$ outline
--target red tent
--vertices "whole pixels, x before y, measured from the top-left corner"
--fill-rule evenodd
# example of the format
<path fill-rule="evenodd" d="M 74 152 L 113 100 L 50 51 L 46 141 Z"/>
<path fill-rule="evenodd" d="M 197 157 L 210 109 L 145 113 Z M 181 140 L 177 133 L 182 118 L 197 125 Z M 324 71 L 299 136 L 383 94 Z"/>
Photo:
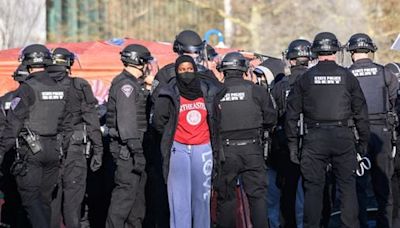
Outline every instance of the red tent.
<path fill-rule="evenodd" d="M 171 43 L 145 41 L 126 38 L 124 39 L 117 39 L 109 41 L 101 41 L 73 43 L 53 43 L 45 45 L 49 48 L 63 47 L 68 49 L 76 54 L 79 61 L 76 61 L 72 69 L 73 74 L 87 79 L 91 84 L 96 97 L 101 101 L 106 95 L 110 84 L 112 80 L 121 70 L 123 66 L 120 60 L 119 52 L 127 45 L 134 43 L 146 46 L 151 52 L 156 59 L 160 68 L 165 65 L 174 61 L 177 55 L 172 51 L 172 47 Z M 18 85 L 11 77 L 19 63 L 17 60 L 19 55 L 20 49 L 9 49 L 0 51 L 0 84 L 2 85 L 0 89 L 0 95 L 15 89 Z M 217 51 L 222 54 L 231 51 L 228 49 L 218 49 Z"/>

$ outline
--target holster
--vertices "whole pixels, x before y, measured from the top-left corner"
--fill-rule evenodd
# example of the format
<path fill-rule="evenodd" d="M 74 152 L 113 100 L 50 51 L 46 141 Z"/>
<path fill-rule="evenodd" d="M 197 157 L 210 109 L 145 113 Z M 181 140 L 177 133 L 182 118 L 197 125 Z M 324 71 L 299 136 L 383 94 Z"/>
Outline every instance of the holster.
<path fill-rule="evenodd" d="M 24 132 L 20 135 L 32 152 L 34 154 L 36 154 L 42 150 L 42 147 L 40 142 L 39 135 L 37 135 L 33 133 L 29 130 L 26 132 Z"/>

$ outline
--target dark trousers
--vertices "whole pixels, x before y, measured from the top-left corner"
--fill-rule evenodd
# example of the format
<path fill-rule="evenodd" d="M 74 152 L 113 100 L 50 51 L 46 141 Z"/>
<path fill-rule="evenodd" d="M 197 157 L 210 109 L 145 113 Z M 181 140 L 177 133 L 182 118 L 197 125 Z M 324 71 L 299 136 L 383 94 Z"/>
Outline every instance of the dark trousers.
<path fill-rule="evenodd" d="M 392 147 L 391 140 L 391 132 L 383 125 L 371 125 L 370 128 L 371 133 L 368 148 L 368 153 L 371 158 L 372 166 L 370 174 L 373 188 L 378 207 L 377 222 L 377 227 L 382 228 L 392 227 L 392 213 L 393 209 L 392 186 L 391 180 L 394 172 L 394 160 L 391 156 Z"/>
<path fill-rule="evenodd" d="M 356 158 L 354 137 L 350 128 L 344 127 L 322 127 L 316 128 L 308 129 L 308 134 L 304 136 L 303 147 L 300 163 L 301 170 L 304 180 L 305 201 L 304 206 L 304 228 L 318 228 L 321 220 L 324 187 L 326 182 L 326 168 L 329 162 L 332 164 L 333 173 L 336 178 L 336 183 L 339 191 L 341 206 L 341 227 L 352 228 L 358 228 L 358 221 L 357 217 L 358 213 L 356 190 L 356 181 L 354 172 L 356 167 Z"/>
<path fill-rule="evenodd" d="M 287 142 L 287 139 L 283 129 L 276 131 L 273 136 L 273 143 L 275 151 L 272 153 L 275 153 L 274 158 L 272 162 L 274 162 L 273 166 L 276 167 L 277 173 L 277 186 L 281 189 L 280 206 L 280 213 L 281 226 L 284 228 L 293 228 L 297 227 L 296 214 L 296 201 L 298 182 L 300 178 L 300 169 L 299 165 L 295 164 L 290 161 L 290 154 Z"/>
<path fill-rule="evenodd" d="M 53 211 L 52 227 L 56 228 L 60 227 L 61 221 L 61 214 L 63 215 L 64 221 L 67 228 L 80 228 L 81 209 L 81 205 L 84 198 L 86 188 L 87 166 L 86 159 L 83 154 L 84 145 L 80 144 L 76 145 L 72 144 L 68 149 L 67 155 L 63 165 L 61 183 L 59 183 L 59 191 L 56 198 L 52 203 Z"/>
<path fill-rule="evenodd" d="M 160 149 L 160 144 L 161 136 L 157 134 L 155 130 L 149 127 L 150 130 L 145 133 L 143 147 L 146 158 L 146 165 L 147 181 L 145 190 L 146 202 L 146 213 L 143 225 L 144 228 L 168 228 L 170 224 L 169 223 L 170 218 L 168 201 L 167 186 L 163 177 L 162 164 L 162 157 Z"/>
<path fill-rule="evenodd" d="M 21 148 L 21 153 L 24 157 L 27 163 L 27 174 L 23 176 L 20 175 L 16 177 L 18 187 L 21 197 L 23 206 L 27 212 L 28 216 L 33 228 L 46 228 L 50 227 L 51 215 L 51 208 L 52 194 L 56 185 L 59 173 L 59 154 L 56 149 L 57 147 L 57 142 L 55 137 L 41 137 L 40 140 L 42 146 L 42 150 L 38 153 L 34 155 L 30 150 Z"/>
<path fill-rule="evenodd" d="M 116 185 L 112 193 L 111 201 L 106 222 L 106 228 L 141 228 L 145 212 L 145 204 L 144 191 L 146 180 L 146 173 L 138 174 L 133 172 L 133 160 L 131 156 L 128 160 L 123 160 L 117 157 L 115 157 L 117 167 L 115 173 L 114 181 Z"/>
<path fill-rule="evenodd" d="M 263 157 L 262 147 L 258 144 L 249 144 L 241 146 L 224 146 L 224 150 L 226 159 L 221 168 L 216 185 L 217 197 L 217 223 L 218 227 L 235 227 L 236 222 L 236 218 L 235 214 L 236 210 L 236 197 L 235 195 L 237 180 L 240 175 L 244 190 L 248 199 L 250 210 L 250 216 L 252 224 L 254 228 L 264 228 L 268 227 L 267 214 L 267 202 L 266 198 L 267 188 L 267 180 L 265 163 Z"/>
<path fill-rule="evenodd" d="M 293 163 L 289 162 L 286 167 L 282 174 L 281 193 L 280 203 L 281 215 L 281 224 L 283 228 L 293 228 L 297 227 L 296 216 L 296 201 L 298 182 L 300 177 L 300 173 L 299 166 Z"/>

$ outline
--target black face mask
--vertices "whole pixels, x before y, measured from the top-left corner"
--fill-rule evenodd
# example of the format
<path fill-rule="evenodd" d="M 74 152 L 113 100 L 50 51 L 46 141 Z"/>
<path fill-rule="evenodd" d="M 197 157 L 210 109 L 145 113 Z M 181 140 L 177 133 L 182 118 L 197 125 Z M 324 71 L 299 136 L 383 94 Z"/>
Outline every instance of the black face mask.
<path fill-rule="evenodd" d="M 50 77 L 57 81 L 61 80 L 66 77 L 68 76 L 68 68 L 65 66 L 55 65 L 51 65 L 47 67 L 47 72 L 49 73 Z"/>
<path fill-rule="evenodd" d="M 184 83 L 182 84 L 188 85 L 190 84 L 195 80 L 196 76 L 194 72 L 184 72 L 186 73 L 182 73 L 178 74 L 178 80 L 182 82 Z"/>
<path fill-rule="evenodd" d="M 182 96 L 190 100 L 193 100 L 202 96 L 202 92 L 200 86 L 200 81 L 196 73 L 192 72 L 186 72 L 177 75 L 177 86 L 181 96 Z"/>

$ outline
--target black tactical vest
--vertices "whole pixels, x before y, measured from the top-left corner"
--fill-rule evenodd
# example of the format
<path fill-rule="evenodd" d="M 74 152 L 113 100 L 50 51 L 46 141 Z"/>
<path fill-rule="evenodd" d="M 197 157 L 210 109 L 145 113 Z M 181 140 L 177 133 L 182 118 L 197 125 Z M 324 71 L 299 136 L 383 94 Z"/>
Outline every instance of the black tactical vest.
<path fill-rule="evenodd" d="M 339 69 L 335 72 L 325 73 L 314 70 L 305 76 L 303 80 L 307 80 L 308 86 L 303 95 L 303 110 L 305 119 L 309 121 L 326 122 L 348 120 L 351 115 L 351 99 L 350 94 L 346 86 L 346 75 L 344 71 L 343 72 Z"/>
<path fill-rule="evenodd" d="M 229 83 L 226 83 L 227 88 L 227 92 L 224 97 L 221 101 L 221 131 L 223 132 L 241 130 L 257 129 L 262 127 L 263 120 L 261 107 L 254 102 L 252 91 L 252 85 L 248 84 L 244 84 L 242 81 L 243 84 L 235 85 L 229 85 Z"/>
<path fill-rule="evenodd" d="M 145 88 L 145 87 L 140 85 L 136 82 L 131 84 L 136 88 L 134 88 L 136 100 L 136 113 L 133 113 L 132 116 L 136 121 L 137 129 L 138 132 L 145 132 L 147 129 L 146 106 L 148 93 L 149 93 Z M 107 107 L 107 115 L 106 124 L 109 128 L 113 128 L 118 130 L 117 124 L 116 105 L 115 103 L 116 99 L 116 90 L 120 90 L 119 84 L 121 84 L 123 80 L 134 80 L 127 76 L 122 73 L 112 82 L 112 85 L 109 93 L 109 97 Z"/>
<path fill-rule="evenodd" d="M 357 62 L 350 67 L 351 72 L 356 76 L 359 82 L 365 97 L 368 108 L 368 114 L 382 114 L 387 112 L 389 108 L 388 91 L 385 80 L 384 69 L 383 67 L 377 64 L 370 62 L 365 62 L 359 63 Z"/>
<path fill-rule="evenodd" d="M 64 111 L 65 105 L 65 97 L 66 91 L 62 86 L 58 85 L 47 85 L 35 79 L 32 79 L 25 82 L 34 90 L 35 94 L 35 103 L 30 107 L 29 114 L 29 118 L 26 120 L 25 125 L 27 127 L 36 134 L 44 136 L 53 136 L 57 134 L 57 129 L 60 118 Z"/>

